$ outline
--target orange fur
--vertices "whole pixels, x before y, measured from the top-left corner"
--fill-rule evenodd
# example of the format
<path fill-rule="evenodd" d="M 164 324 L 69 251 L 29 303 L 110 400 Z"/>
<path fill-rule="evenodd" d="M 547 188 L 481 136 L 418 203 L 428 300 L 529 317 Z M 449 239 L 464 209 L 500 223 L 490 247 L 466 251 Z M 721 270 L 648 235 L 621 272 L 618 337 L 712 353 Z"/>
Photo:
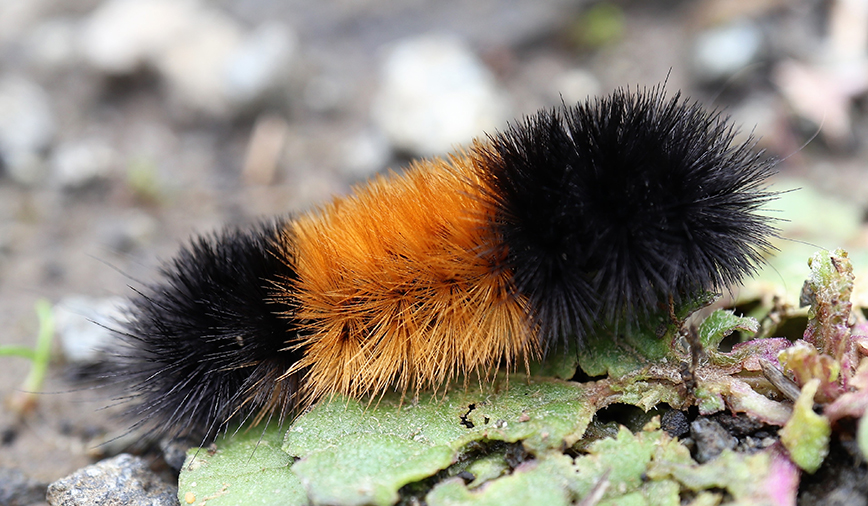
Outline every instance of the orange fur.
<path fill-rule="evenodd" d="M 501 363 L 512 366 L 538 353 L 538 344 L 529 328 L 527 301 L 514 293 L 508 273 L 501 269 L 503 248 L 491 248 L 497 242 L 486 222 L 492 215 L 472 158 L 461 151 L 448 160 L 436 159 L 416 163 L 402 175 L 380 176 L 356 190 L 352 196 L 340 198 L 287 224 L 285 247 L 299 279 L 286 285 L 278 297 L 299 308 L 291 317 L 303 322 L 301 338 L 288 344 L 304 350 L 304 357 L 287 374 L 305 371 L 306 397 L 311 400 L 340 393 L 354 397 L 381 393 L 394 384 L 398 390 L 436 388 L 464 373 L 475 372 L 484 378 Z"/>

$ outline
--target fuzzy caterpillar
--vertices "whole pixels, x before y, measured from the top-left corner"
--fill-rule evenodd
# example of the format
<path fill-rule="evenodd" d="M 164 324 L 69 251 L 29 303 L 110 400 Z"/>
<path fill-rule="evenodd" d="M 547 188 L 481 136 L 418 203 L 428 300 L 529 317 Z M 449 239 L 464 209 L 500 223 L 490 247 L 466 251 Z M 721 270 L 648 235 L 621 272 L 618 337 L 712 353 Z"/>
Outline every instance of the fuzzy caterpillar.
<path fill-rule="evenodd" d="M 441 387 L 461 373 L 476 372 L 484 376 L 500 365 L 513 366 L 545 353 L 567 338 L 579 340 L 597 321 L 633 320 L 704 289 L 723 289 L 752 273 L 768 249 L 776 228 L 757 209 L 776 195 L 765 187 L 773 164 L 752 150 L 753 142 L 734 143 L 734 130 L 724 117 L 657 89 L 634 92 L 620 89 L 608 97 L 538 114 L 449 156 L 415 162 L 404 173 L 381 176 L 305 214 L 195 239 L 162 269 L 162 281 L 143 289 L 132 301 L 123 334 L 127 345 L 118 375 L 137 402 L 131 410 L 139 423 L 161 432 L 194 433 L 210 439 L 230 421 L 250 422 L 291 417 L 298 409 L 337 392 L 355 397 L 378 394 L 393 388 L 402 391 Z"/>

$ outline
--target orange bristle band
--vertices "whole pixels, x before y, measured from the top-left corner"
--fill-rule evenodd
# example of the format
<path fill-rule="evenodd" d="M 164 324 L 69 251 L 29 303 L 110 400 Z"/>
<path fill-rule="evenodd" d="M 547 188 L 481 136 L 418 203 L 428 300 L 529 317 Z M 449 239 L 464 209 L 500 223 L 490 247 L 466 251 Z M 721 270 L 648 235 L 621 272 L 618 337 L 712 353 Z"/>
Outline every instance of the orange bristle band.
<path fill-rule="evenodd" d="M 493 211 L 482 196 L 473 160 L 462 152 L 448 160 L 434 159 L 414 164 L 405 174 L 380 177 L 356 190 L 352 196 L 341 198 L 290 223 L 293 265 L 298 279 L 283 286 L 278 298 L 299 309 L 291 316 L 302 323 L 302 337 L 290 344 L 306 352 L 295 367 L 304 371 L 311 398 L 341 393 L 355 397 L 380 393 L 395 384 L 400 390 L 438 387 L 469 371 L 487 374 L 502 362 L 511 365 L 537 355 L 538 347 L 532 335 L 525 299 L 517 295 L 507 273 L 497 267 L 503 262 L 489 246 L 496 240 L 487 224 Z"/>

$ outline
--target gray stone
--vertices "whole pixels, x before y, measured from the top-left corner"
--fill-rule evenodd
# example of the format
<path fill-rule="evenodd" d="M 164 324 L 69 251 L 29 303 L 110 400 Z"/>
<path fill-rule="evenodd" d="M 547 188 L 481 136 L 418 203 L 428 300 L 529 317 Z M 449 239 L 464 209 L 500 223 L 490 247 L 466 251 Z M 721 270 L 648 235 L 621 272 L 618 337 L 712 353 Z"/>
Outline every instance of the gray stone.
<path fill-rule="evenodd" d="M 77 189 L 85 187 L 95 182 L 108 178 L 117 158 L 115 150 L 106 142 L 96 138 L 77 141 L 67 142 L 57 146 L 52 157 L 51 165 L 53 182 L 65 189 Z"/>
<path fill-rule="evenodd" d="M 594 97 L 600 93 L 602 86 L 594 74 L 587 70 L 577 68 L 566 71 L 555 78 L 555 87 L 566 105 L 571 105 L 582 102 Z"/>
<path fill-rule="evenodd" d="M 381 70 L 381 85 L 373 104 L 373 119 L 395 148 L 416 155 L 432 155 L 446 153 L 458 145 L 467 143 L 485 132 L 491 132 L 503 126 L 510 113 L 504 94 L 499 88 L 494 77 L 464 42 L 452 36 L 432 34 L 401 40 L 387 49 Z"/>
<path fill-rule="evenodd" d="M 23 184 L 35 184 L 43 177 L 41 154 L 50 144 L 55 134 L 56 122 L 48 95 L 40 85 L 21 76 L 11 75 L 0 79 L 0 154 L 10 176 L 15 180 Z"/>
<path fill-rule="evenodd" d="M 151 63 L 173 43 L 183 36 L 195 17 L 199 4 L 197 0 L 108 0 L 95 9 L 84 22 L 81 29 L 79 46 L 85 59 L 96 68 L 106 73 L 119 75 L 132 73 L 142 66 Z"/>
<path fill-rule="evenodd" d="M 122 454 L 81 469 L 69 476 L 48 485 L 47 500 L 51 506 L 73 506 L 98 504 L 104 506 L 163 506 L 178 505 L 177 487 L 167 484 L 149 470 L 146 463 L 143 459 L 127 454 Z"/>
<path fill-rule="evenodd" d="M 108 0 L 95 10 L 81 26 L 80 45 L 83 59 L 97 69 L 111 75 L 126 75 L 144 67 L 154 69 L 165 80 L 171 99 L 188 110 L 220 116 L 234 111 L 234 101 L 244 102 L 254 99 L 272 84 L 279 72 L 270 66 L 289 60 L 294 47 L 294 37 L 287 29 L 268 24 L 248 37 L 242 26 L 230 16 L 200 0 Z"/>
<path fill-rule="evenodd" d="M 38 67 L 50 71 L 73 67 L 79 61 L 79 54 L 76 50 L 76 42 L 78 34 L 78 23 L 71 18 L 61 17 L 54 17 L 39 23 L 25 38 L 25 49 L 30 61 Z"/>
<path fill-rule="evenodd" d="M 27 476 L 18 469 L 0 467 L 0 505 L 9 506 L 25 506 L 37 503 L 43 500 L 45 496 L 46 484 L 37 481 Z"/>
<path fill-rule="evenodd" d="M 369 129 L 347 139 L 343 147 L 342 163 L 340 169 L 342 173 L 354 179 L 363 179 L 386 167 L 391 155 L 389 143 L 380 132 Z"/>
<path fill-rule="evenodd" d="M 725 80 L 742 70 L 757 59 L 763 44 L 762 34 L 755 24 L 745 21 L 739 21 L 702 32 L 697 38 L 693 50 L 694 72 L 700 80 L 713 81 Z"/>
<path fill-rule="evenodd" d="M 241 46 L 244 39 L 244 32 L 237 22 L 222 12 L 215 9 L 201 7 L 195 11 L 194 15 L 187 23 L 182 37 L 173 38 L 162 53 L 156 56 L 154 64 L 166 81 L 173 101 L 193 111 L 221 117 L 232 112 L 233 106 L 226 95 L 225 84 L 226 68 Z"/>
<path fill-rule="evenodd" d="M 333 113 L 338 112 L 347 107 L 352 100 L 350 87 L 347 82 L 333 76 L 322 74 L 311 77 L 303 87 L 302 96 L 303 103 L 309 109 L 321 113 Z"/>
<path fill-rule="evenodd" d="M 734 449 L 738 443 L 737 439 L 733 436 L 717 422 L 704 418 L 699 418 L 690 424 L 690 434 L 696 445 L 695 452 L 695 458 L 700 463 L 704 463 L 713 459 L 726 449 Z"/>
<path fill-rule="evenodd" d="M 123 298 L 109 298 L 99 299 L 78 295 L 72 295 L 60 300 L 53 308 L 55 325 L 65 359 L 69 362 L 83 365 L 100 362 L 103 358 L 103 352 L 111 348 L 117 338 L 111 328 L 117 328 L 124 317 L 122 309 Z"/>
<path fill-rule="evenodd" d="M 228 99 L 242 105 L 262 100 L 270 91 L 282 89 L 290 72 L 298 40 L 294 32 L 284 23 L 273 21 L 262 24 L 244 38 L 239 46 L 229 58 L 224 73 L 224 90 Z"/>

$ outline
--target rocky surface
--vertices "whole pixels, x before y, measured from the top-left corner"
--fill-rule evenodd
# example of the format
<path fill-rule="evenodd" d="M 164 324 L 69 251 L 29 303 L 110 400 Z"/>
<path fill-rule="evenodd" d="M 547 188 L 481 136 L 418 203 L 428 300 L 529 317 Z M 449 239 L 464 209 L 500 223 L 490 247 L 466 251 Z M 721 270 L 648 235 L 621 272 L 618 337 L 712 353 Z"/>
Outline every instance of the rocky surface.
<path fill-rule="evenodd" d="M 147 463 L 143 459 L 127 454 L 121 454 L 113 458 L 104 460 L 81 469 L 70 475 L 48 485 L 46 499 L 50 506 L 83 506 L 97 504 L 107 506 L 169 506 L 178 505 L 177 487 L 168 485 L 148 469 Z"/>

